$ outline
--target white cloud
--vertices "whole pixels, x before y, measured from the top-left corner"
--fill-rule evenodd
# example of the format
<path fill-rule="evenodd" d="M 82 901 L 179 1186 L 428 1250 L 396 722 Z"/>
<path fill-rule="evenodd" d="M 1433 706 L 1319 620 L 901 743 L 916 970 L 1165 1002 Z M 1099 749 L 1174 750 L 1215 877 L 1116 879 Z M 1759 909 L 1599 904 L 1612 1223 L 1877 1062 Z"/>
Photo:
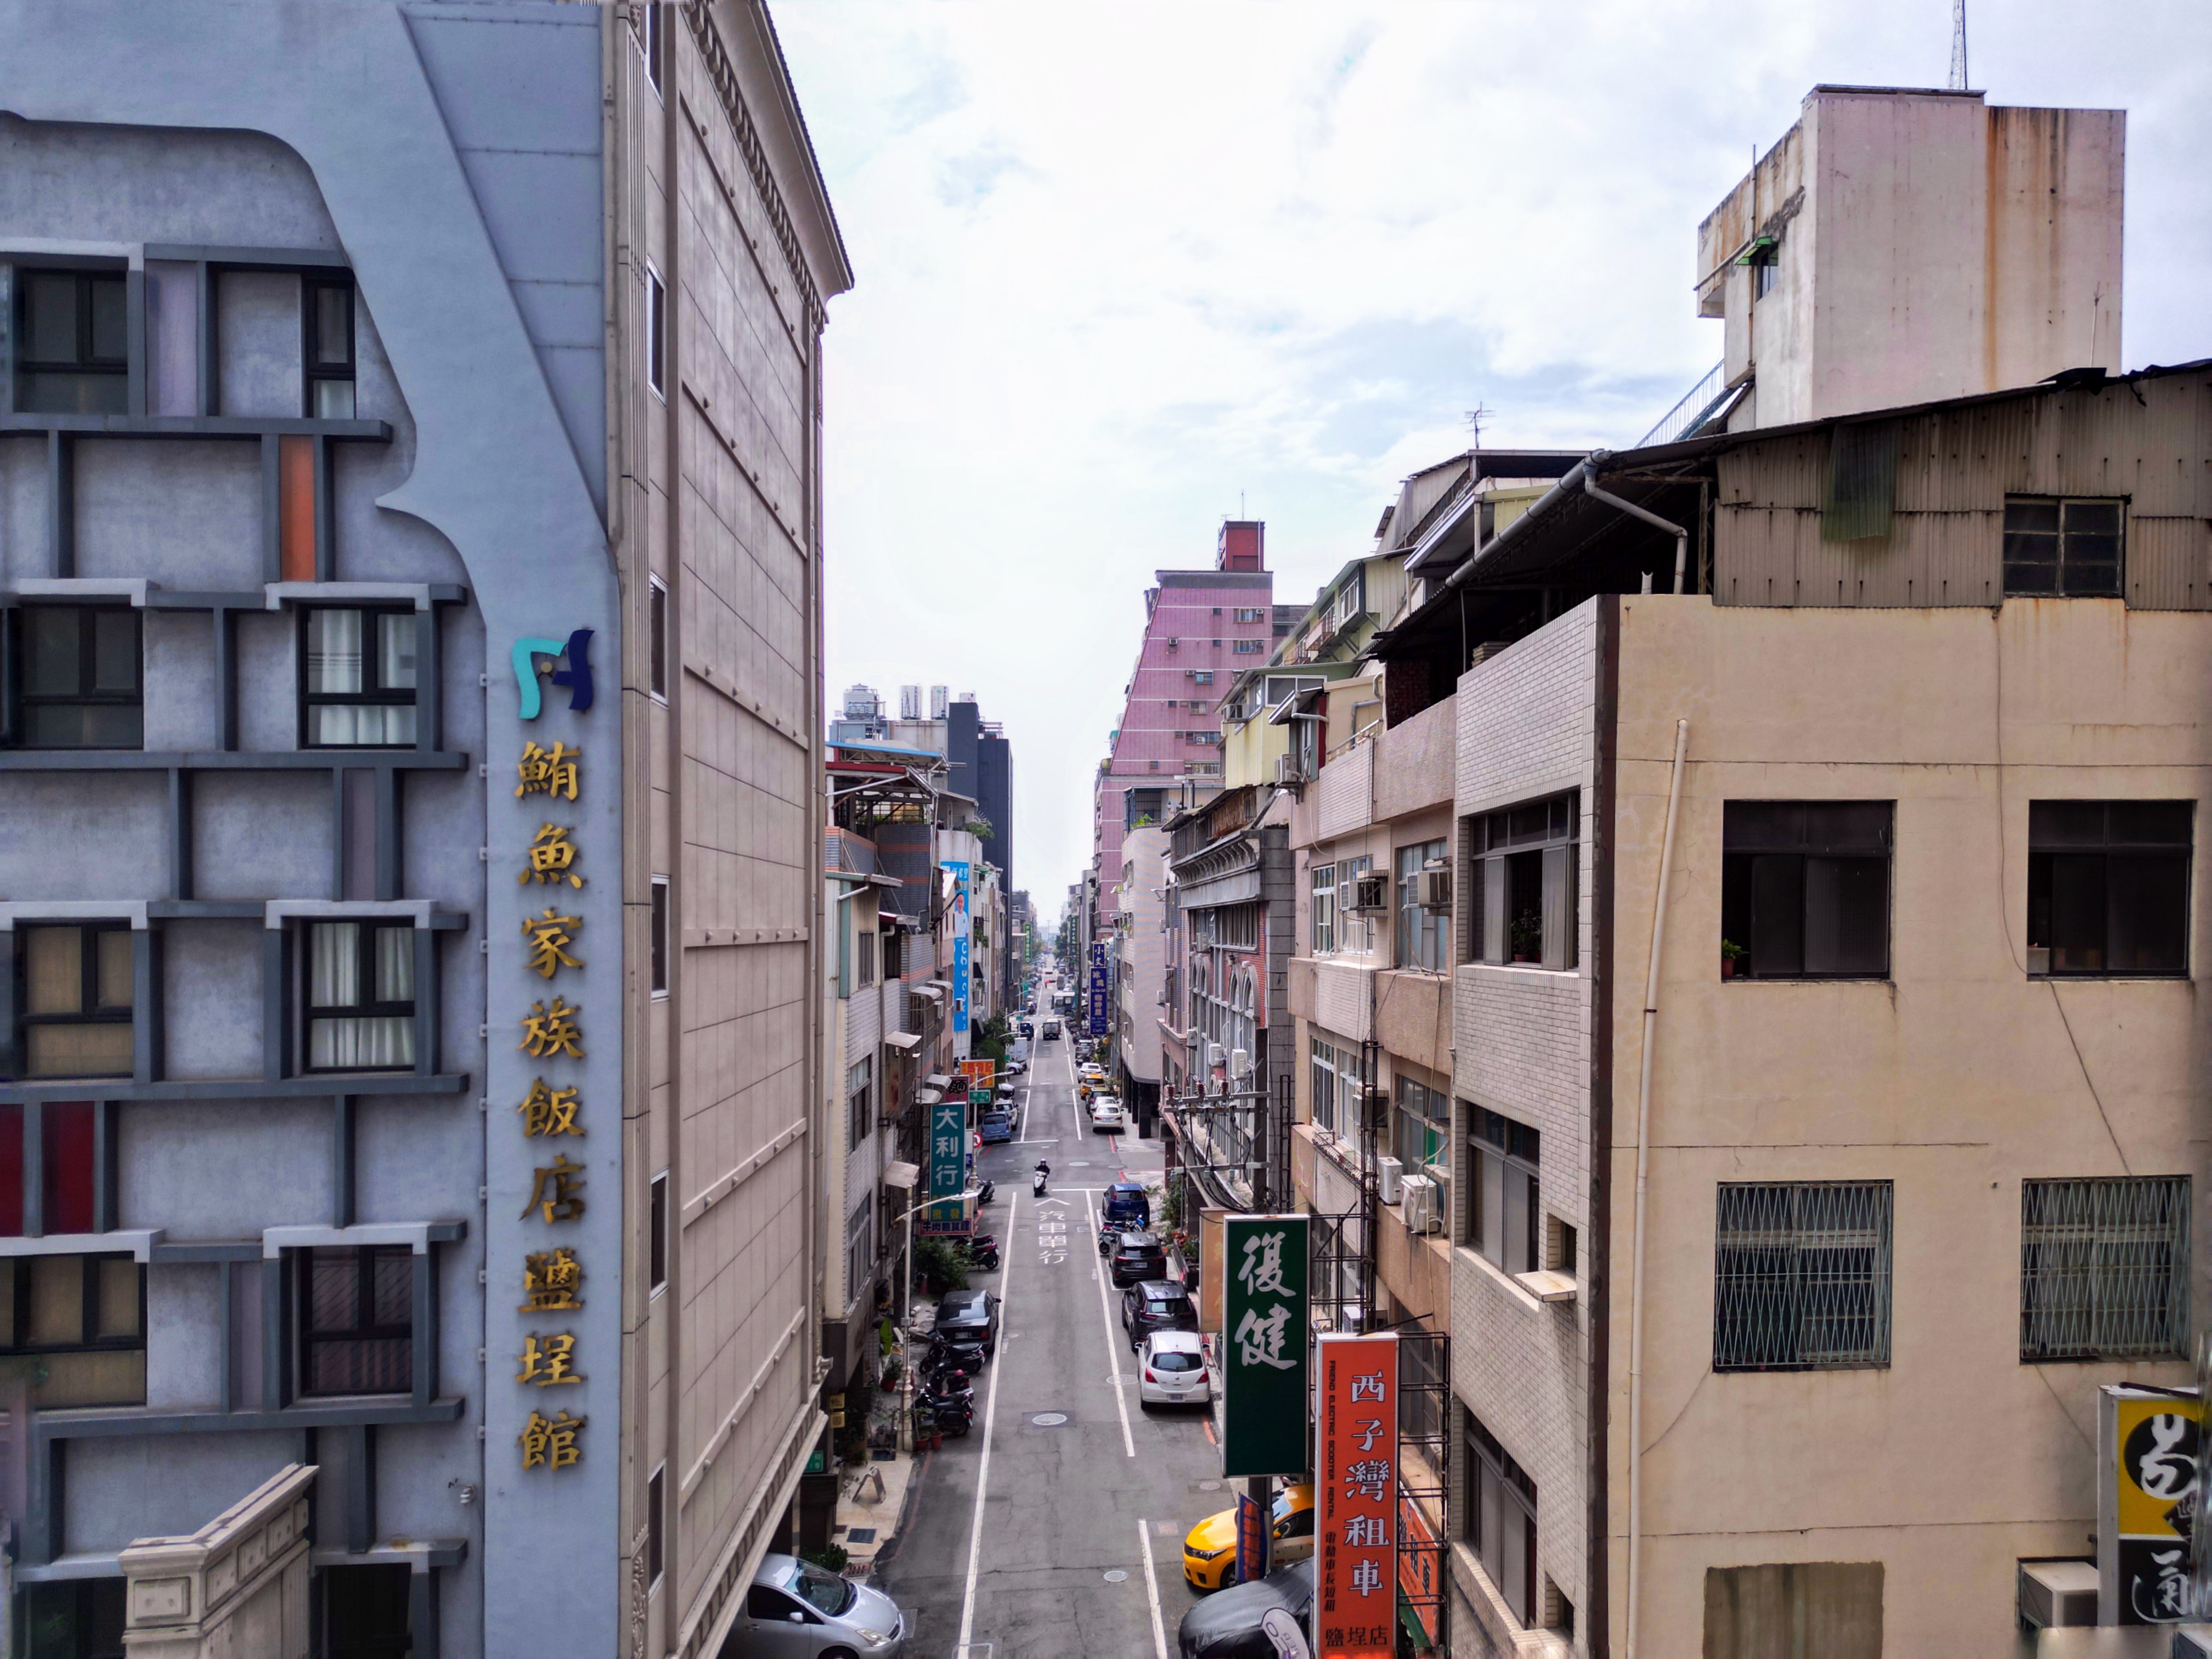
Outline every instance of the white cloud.
<path fill-rule="evenodd" d="M 1948 65 L 1949 9 L 1936 0 L 1838 0 L 1808 5 L 1602 0 L 1586 4 L 1311 3 L 922 4 L 792 0 L 775 14 L 859 283 L 832 306 L 828 344 L 828 657 L 832 701 L 853 680 L 971 689 L 1014 744 L 1017 878 L 1049 917 L 1088 856 L 1091 775 L 1120 707 L 1152 569 L 1210 564 L 1218 520 L 1240 508 L 1267 520 L 1279 599 L 1303 600 L 1366 540 L 1397 477 L 1465 444 L 1464 411 L 1484 404 L 1492 441 L 1560 445 L 1630 441 L 1720 354 L 1716 326 L 1692 316 L 1695 226 L 1820 82 L 1941 85 Z M 2212 201 L 2199 161 L 2212 137 L 2212 7 L 2166 3 L 2101 8 L 2021 0 L 1973 10 L 1973 78 L 1996 102 L 2124 106 L 2130 111 L 2126 358 L 2172 362 L 2212 352 L 2203 319 Z"/>

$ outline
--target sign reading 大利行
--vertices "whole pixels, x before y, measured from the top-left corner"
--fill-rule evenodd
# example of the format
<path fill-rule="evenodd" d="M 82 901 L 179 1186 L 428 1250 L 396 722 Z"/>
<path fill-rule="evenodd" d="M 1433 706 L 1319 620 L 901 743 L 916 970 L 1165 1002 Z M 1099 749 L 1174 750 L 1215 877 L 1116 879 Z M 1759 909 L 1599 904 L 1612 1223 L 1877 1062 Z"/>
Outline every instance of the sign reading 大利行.
<path fill-rule="evenodd" d="M 1308 1466 L 1309 1218 L 1304 1215 L 1231 1216 L 1223 1221 L 1222 1368 L 1224 1411 L 1224 1472 L 1227 1477 L 1303 1474 Z"/>
<path fill-rule="evenodd" d="M 968 1085 L 964 1077 L 957 1080 L 945 1099 L 928 1108 L 927 1196 L 933 1200 L 916 1218 L 916 1231 L 924 1236 L 958 1235 L 969 1231 L 965 1206 L 958 1196 L 964 1190 L 968 1141 Z"/>

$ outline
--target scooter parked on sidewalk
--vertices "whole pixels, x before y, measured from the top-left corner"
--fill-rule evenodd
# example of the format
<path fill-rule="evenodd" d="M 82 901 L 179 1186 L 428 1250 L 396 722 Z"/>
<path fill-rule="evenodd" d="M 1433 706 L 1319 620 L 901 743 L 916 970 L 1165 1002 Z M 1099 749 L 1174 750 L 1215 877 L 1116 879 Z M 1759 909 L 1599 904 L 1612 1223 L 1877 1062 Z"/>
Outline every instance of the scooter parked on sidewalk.
<path fill-rule="evenodd" d="M 929 1413 L 938 1431 L 944 1434 L 956 1437 L 965 1436 L 972 1426 L 973 1414 L 972 1397 L 933 1395 L 923 1397 L 921 1406 Z"/>

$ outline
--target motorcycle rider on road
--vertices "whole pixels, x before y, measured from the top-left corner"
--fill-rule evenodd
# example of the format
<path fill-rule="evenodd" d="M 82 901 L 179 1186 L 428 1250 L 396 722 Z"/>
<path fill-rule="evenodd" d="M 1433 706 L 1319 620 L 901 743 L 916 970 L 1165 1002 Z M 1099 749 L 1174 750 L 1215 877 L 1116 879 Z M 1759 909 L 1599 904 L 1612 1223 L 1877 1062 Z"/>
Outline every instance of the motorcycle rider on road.
<path fill-rule="evenodd" d="M 1045 1194 L 1050 1172 L 1048 1162 L 1041 1158 L 1035 1167 L 1035 1176 L 1033 1189 L 1036 1195 L 1042 1196 Z"/>

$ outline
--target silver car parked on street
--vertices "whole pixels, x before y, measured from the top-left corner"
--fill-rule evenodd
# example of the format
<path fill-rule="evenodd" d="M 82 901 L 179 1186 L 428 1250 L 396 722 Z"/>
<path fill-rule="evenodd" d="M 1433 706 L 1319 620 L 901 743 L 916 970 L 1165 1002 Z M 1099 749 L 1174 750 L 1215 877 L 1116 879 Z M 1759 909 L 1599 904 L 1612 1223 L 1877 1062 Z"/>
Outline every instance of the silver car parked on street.
<path fill-rule="evenodd" d="M 897 1659 L 904 1653 L 908 1626 L 896 1605 L 879 1592 L 788 1555 L 771 1553 L 764 1557 L 749 1590 L 747 1599 L 722 1648 L 720 1659 Z"/>

